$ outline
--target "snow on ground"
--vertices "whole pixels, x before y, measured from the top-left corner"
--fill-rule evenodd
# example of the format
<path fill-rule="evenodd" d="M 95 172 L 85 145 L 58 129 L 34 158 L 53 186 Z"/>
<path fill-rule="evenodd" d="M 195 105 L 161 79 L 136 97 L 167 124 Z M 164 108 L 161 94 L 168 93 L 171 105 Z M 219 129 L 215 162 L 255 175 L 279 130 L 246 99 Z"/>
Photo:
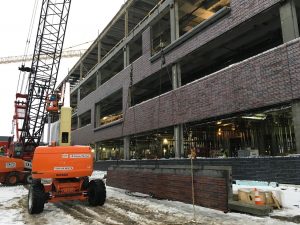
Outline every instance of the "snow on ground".
<path fill-rule="evenodd" d="M 26 192 L 24 187 L 23 186 L 11 187 L 0 187 L 0 224 L 11 224 L 20 225 L 24 224 L 22 221 L 21 211 L 23 210 L 18 207 L 18 201 Z"/>
<path fill-rule="evenodd" d="M 27 207 L 26 205 L 28 190 L 23 186 L 6 187 L 0 186 L 0 225 L 16 225 L 33 224 L 37 225 L 41 224 L 62 225 L 60 224 L 68 225 L 81 224 L 80 221 L 76 220 L 70 215 L 66 215 L 64 211 L 61 210 L 54 205 L 53 204 L 49 204 L 45 211 L 47 213 L 40 215 L 36 215 L 32 216 L 27 213 Z"/>
<path fill-rule="evenodd" d="M 14 225 L 33 224 L 38 225 L 42 224 L 67 225 L 80 224 L 84 225 L 111 224 L 138 225 L 154 225 L 158 224 L 165 225 L 198 224 L 205 225 L 210 224 L 219 225 L 279 225 L 284 224 L 289 225 L 294 223 L 282 221 L 268 217 L 256 217 L 248 215 L 236 213 L 224 213 L 219 211 L 197 206 L 195 208 L 196 221 L 193 221 L 194 217 L 192 205 L 173 201 L 153 199 L 146 195 L 135 193 L 130 194 L 125 190 L 109 187 L 107 187 L 107 201 L 103 207 L 90 207 L 87 203 L 77 202 L 70 202 L 53 204 L 49 203 L 45 205 L 45 209 L 42 214 L 32 216 L 27 213 L 26 203 L 28 190 L 22 186 L 10 187 L 0 187 L 0 225 Z M 297 197 L 294 197 L 295 191 L 295 187 L 284 186 L 280 188 L 287 189 L 282 191 L 287 195 L 286 202 L 291 207 L 295 202 Z M 91 178 L 103 178 L 107 173 L 95 170 Z M 289 212 L 284 210 L 283 213 Z"/>

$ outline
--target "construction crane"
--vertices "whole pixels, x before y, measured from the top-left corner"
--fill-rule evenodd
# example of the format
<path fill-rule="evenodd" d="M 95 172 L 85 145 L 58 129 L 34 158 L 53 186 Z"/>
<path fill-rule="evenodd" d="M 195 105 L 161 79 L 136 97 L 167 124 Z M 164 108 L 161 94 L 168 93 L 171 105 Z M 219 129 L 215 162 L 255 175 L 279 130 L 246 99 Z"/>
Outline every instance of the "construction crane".
<path fill-rule="evenodd" d="M 31 159 L 34 149 L 39 145 L 44 129 L 46 117 L 46 98 L 52 94 L 56 84 L 62 52 L 70 8 L 71 0 L 60 0 L 56 1 L 50 0 L 43 0 L 35 44 L 31 67 L 26 69 L 22 68 L 19 70 L 29 72 L 28 83 L 28 91 L 26 94 L 26 103 L 21 102 L 21 107 L 26 109 L 23 117 L 15 116 L 15 120 L 22 120 L 22 128 L 16 131 L 19 137 L 18 142 L 23 146 L 23 158 L 28 157 Z M 19 107 L 18 100 L 16 104 L 17 109 Z"/>
<path fill-rule="evenodd" d="M 33 55 L 29 55 L 27 56 L 16 56 L 0 57 L 0 64 L 6 64 L 22 62 L 31 61 L 33 57 Z M 83 55 L 86 50 L 87 49 L 81 49 L 79 50 L 63 50 L 61 56 L 62 58 L 66 58 L 79 57 Z M 49 55 L 40 55 L 40 58 L 44 60 L 48 60 L 51 59 Z"/>

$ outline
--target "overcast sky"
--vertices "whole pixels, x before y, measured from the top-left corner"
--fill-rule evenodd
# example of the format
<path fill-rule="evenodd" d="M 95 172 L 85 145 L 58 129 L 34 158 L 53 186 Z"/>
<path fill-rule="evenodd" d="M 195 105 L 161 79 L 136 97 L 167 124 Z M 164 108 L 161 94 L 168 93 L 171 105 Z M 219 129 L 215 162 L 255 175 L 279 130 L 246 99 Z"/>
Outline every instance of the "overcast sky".
<path fill-rule="evenodd" d="M 125 0 L 73 0 L 71 6 L 66 36 L 64 46 L 65 48 L 94 40 L 110 21 L 120 8 Z M 27 36 L 35 0 L 9 0 L 0 2 L 0 41 L 0 57 L 14 56 L 23 55 L 26 43 Z M 17 83 L 19 74 L 18 67 L 22 63 L 15 63 L 13 64 L 0 64 L 0 136 L 9 136 L 11 133 L 13 113 L 14 109 L 13 104 L 17 87 Z M 59 72 L 58 83 L 66 76 L 68 70 L 71 69 L 79 58 L 74 58 L 70 59 L 62 59 Z M 34 44 L 37 26 L 35 26 L 30 44 Z M 39 19 L 40 8 L 39 6 L 35 22 Z M 77 49 L 87 48 L 88 45 L 77 47 Z M 29 54 L 33 53 L 32 45 L 29 50 Z M 26 66 L 30 66 L 31 62 L 27 62 Z"/>

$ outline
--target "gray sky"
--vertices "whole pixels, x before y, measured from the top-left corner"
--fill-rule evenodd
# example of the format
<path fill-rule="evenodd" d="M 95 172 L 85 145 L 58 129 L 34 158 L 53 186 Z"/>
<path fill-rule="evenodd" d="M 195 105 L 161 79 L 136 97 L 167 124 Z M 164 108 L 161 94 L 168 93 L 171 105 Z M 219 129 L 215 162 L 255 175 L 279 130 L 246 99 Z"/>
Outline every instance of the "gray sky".
<path fill-rule="evenodd" d="M 64 46 L 65 48 L 77 45 L 85 42 L 94 40 L 110 21 L 120 8 L 125 0 L 73 0 L 72 2 Z M 0 42 L 0 57 L 14 56 L 23 55 L 26 43 L 27 36 L 35 0 L 8 0 L 0 2 L 0 27 L 1 31 Z M 6 136 L 11 134 L 13 113 L 14 109 L 13 104 L 15 97 L 17 87 L 17 83 L 19 74 L 18 67 L 22 63 L 16 63 L 12 64 L 0 64 L 0 136 Z M 78 58 L 62 59 L 58 79 L 58 83 L 66 76 L 67 72 L 76 62 Z M 33 45 L 35 40 L 36 30 L 36 25 L 32 33 L 31 44 L 28 54 L 33 54 Z M 40 7 L 38 7 L 38 12 L 34 22 L 39 20 Z M 91 44 L 77 47 L 77 49 L 86 48 Z M 30 66 L 31 62 L 27 62 L 25 66 Z"/>

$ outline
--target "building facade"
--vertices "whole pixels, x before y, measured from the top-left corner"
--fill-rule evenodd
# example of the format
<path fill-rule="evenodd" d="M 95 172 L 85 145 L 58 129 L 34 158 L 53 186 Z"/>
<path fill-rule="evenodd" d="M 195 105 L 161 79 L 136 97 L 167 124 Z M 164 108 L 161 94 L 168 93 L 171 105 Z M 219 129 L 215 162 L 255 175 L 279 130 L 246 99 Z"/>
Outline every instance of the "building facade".
<path fill-rule="evenodd" d="M 143 159 L 188 157 L 192 148 L 196 150 L 197 156 L 208 157 L 233 157 L 255 155 L 286 155 L 300 153 L 300 41 L 299 36 L 300 2 L 295 0 L 157 0 L 128 0 L 73 68 L 64 80 L 72 83 L 71 100 L 74 111 L 72 119 L 72 144 L 91 144 L 97 152 L 97 159 Z"/>

